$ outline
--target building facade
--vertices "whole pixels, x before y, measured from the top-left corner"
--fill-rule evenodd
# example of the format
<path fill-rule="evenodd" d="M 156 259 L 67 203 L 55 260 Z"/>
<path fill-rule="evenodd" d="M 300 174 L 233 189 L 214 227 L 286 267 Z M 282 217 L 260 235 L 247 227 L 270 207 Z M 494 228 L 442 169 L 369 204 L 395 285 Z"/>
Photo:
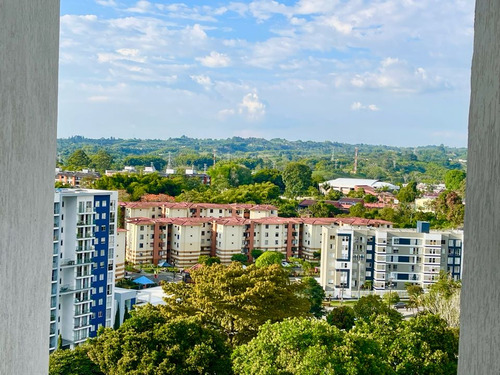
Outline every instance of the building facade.
<path fill-rule="evenodd" d="M 308 259 L 316 259 L 321 249 L 321 228 L 325 225 L 336 227 L 346 225 L 385 227 L 391 227 L 392 223 L 381 220 L 371 220 L 359 218 L 278 218 L 276 206 L 266 205 L 213 204 L 197 203 L 162 203 L 162 217 L 151 217 L 158 214 L 158 206 L 137 202 L 126 205 L 126 226 L 127 230 L 126 253 L 126 260 L 135 264 L 157 264 L 161 261 L 166 261 L 178 267 L 186 268 L 195 265 L 201 255 L 218 256 L 223 264 L 229 264 L 234 254 L 245 254 L 250 258 L 253 249 L 281 252 L 286 258 L 297 257 Z M 145 215 L 140 217 L 129 217 L 135 212 Z"/>
<path fill-rule="evenodd" d="M 393 290 L 403 291 L 408 283 L 421 286 L 425 289 L 429 288 L 438 278 L 441 270 L 448 272 L 457 280 L 462 277 L 463 232 L 458 230 L 448 231 L 430 231 L 425 226 L 419 230 L 402 229 L 348 227 L 336 228 L 323 226 L 322 231 L 321 262 L 321 271 L 320 282 L 328 296 L 339 297 L 350 297 L 359 296 L 362 290 L 373 290 L 380 293 Z"/>
<path fill-rule="evenodd" d="M 111 327 L 114 319 L 114 308 L 113 295 L 114 287 L 116 222 L 117 192 L 80 189 L 57 189 L 54 198 L 53 257 L 52 268 L 50 334 L 49 347 L 51 351 L 56 349 L 59 335 L 61 336 L 64 347 L 73 347 L 95 335 L 100 326 Z"/>

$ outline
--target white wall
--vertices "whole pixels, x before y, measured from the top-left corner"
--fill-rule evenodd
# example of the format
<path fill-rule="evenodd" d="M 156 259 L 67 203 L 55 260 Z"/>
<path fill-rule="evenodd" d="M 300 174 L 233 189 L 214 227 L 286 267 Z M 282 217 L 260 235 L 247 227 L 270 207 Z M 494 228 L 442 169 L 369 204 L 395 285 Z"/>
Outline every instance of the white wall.
<path fill-rule="evenodd" d="M 56 154 L 57 86 L 59 23 L 59 0 L 1 0 L 0 5 L 0 226 L 0 272 L 3 281 L 0 290 L 1 307 L 0 311 L 0 374 L 46 374 L 48 369 L 50 290 L 52 255 L 53 199 L 54 169 Z M 30 298 L 20 298 L 25 294 Z"/>
<path fill-rule="evenodd" d="M 500 61 L 500 2 L 496 0 L 476 0 L 474 52 L 472 70 L 469 126 L 467 192 L 467 204 L 465 222 L 464 268 L 461 307 L 459 374 L 500 374 L 500 357 L 498 353 L 498 345 L 500 341 L 500 325 L 499 318 L 500 296 L 498 262 L 500 251 L 500 198 L 498 190 L 498 184 L 500 180 Z"/>

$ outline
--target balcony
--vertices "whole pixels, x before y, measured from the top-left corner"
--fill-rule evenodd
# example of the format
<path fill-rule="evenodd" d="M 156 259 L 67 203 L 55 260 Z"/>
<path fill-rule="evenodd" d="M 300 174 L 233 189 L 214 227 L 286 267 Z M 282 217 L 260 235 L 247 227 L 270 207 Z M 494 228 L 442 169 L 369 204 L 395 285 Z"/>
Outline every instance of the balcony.
<path fill-rule="evenodd" d="M 84 315 L 92 313 L 89 307 L 86 308 L 78 309 L 79 308 L 75 309 L 75 314 L 74 312 L 75 317 L 81 316 Z"/>
<path fill-rule="evenodd" d="M 62 295 L 74 293 L 76 292 L 83 291 L 91 289 L 90 283 L 88 286 L 76 286 L 64 285 L 60 287 L 59 293 Z"/>
<path fill-rule="evenodd" d="M 71 259 L 62 259 L 60 262 L 60 266 L 61 268 L 65 268 L 75 266 L 76 263 L 75 260 Z"/>

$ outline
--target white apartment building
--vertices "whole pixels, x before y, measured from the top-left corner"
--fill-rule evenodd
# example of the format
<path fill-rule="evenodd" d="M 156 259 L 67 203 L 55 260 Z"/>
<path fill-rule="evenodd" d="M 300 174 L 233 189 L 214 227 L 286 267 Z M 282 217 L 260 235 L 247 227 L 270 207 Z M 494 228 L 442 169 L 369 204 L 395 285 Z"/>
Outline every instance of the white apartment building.
<path fill-rule="evenodd" d="M 124 229 L 118 228 L 116 233 L 115 254 L 115 281 L 119 280 L 125 276 L 125 262 L 126 256 L 125 258 L 126 248 L 126 230 Z"/>
<path fill-rule="evenodd" d="M 438 231 L 428 231 L 428 223 L 424 223 L 423 227 L 418 230 L 412 229 L 400 229 L 345 227 L 334 228 L 323 226 L 322 231 L 321 262 L 321 271 L 320 282 L 328 295 L 336 297 L 351 297 L 358 296 L 361 290 L 370 289 L 380 293 L 392 290 L 403 291 L 407 283 L 419 285 L 426 289 L 438 279 L 440 270 L 448 271 L 455 279 L 460 279 L 462 274 L 463 232 L 458 230 Z"/>
<path fill-rule="evenodd" d="M 101 326 L 111 327 L 114 319 L 113 295 L 114 291 L 115 270 L 114 255 L 116 232 L 117 192 L 81 189 L 57 189 L 54 198 L 53 261 L 51 288 L 51 308 L 49 350 L 56 350 L 59 334 L 62 338 L 63 347 L 73 347 L 96 335 L 97 329 Z"/>

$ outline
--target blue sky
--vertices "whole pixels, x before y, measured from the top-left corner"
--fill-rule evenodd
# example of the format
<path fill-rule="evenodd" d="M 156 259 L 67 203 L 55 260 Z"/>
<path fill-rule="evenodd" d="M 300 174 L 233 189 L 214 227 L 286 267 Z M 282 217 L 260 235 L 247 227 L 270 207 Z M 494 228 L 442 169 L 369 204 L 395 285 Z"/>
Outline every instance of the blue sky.
<path fill-rule="evenodd" d="M 365 0 L 197 1 L 61 0 L 61 23 L 58 137 L 81 135 L 89 137 L 152 138 L 164 139 L 184 135 L 197 138 L 260 137 L 408 146 L 435 144 L 466 147 L 470 70 L 473 35 L 474 0 Z"/>

